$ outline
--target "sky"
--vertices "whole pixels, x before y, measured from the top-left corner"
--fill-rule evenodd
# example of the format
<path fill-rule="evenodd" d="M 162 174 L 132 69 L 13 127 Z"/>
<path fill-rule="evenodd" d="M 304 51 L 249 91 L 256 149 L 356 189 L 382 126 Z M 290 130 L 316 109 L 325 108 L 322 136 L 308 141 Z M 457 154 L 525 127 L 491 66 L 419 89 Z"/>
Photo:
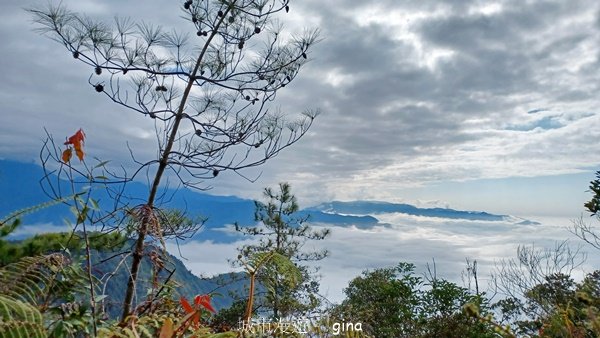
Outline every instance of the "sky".
<path fill-rule="evenodd" d="M 297 113 L 310 108 L 322 110 L 308 134 L 299 142 L 260 168 L 260 178 L 250 183 L 235 175 L 222 175 L 210 183 L 213 193 L 259 198 L 262 188 L 284 180 L 290 182 L 302 205 L 312 205 L 323 201 L 372 199 L 514 214 L 578 217 L 589 194 L 586 190 L 595 170 L 600 169 L 600 149 L 596 141 L 600 135 L 599 97 L 600 73 L 600 4 L 594 0 L 552 1 L 402 1 L 308 0 L 291 2 L 289 14 L 281 13 L 279 18 L 290 33 L 300 32 L 306 27 L 319 28 L 322 40 L 309 54 L 311 60 L 292 84 L 280 91 L 276 105 L 286 112 Z M 152 124 L 135 114 L 114 105 L 87 85 L 91 70 L 74 60 L 62 46 L 34 31 L 35 26 L 24 8 L 46 5 L 47 0 L 1 1 L 0 6 L 1 74 L 0 157 L 25 161 L 36 161 L 46 129 L 59 140 L 81 127 L 86 130 L 88 153 L 127 166 L 132 164 L 127 144 L 140 156 L 155 154 Z M 63 5 L 93 17 L 109 19 L 117 15 L 187 30 L 178 5 L 155 0 L 140 2 L 62 0 Z M 251 171 L 248 176 L 258 175 L 259 171 Z"/>

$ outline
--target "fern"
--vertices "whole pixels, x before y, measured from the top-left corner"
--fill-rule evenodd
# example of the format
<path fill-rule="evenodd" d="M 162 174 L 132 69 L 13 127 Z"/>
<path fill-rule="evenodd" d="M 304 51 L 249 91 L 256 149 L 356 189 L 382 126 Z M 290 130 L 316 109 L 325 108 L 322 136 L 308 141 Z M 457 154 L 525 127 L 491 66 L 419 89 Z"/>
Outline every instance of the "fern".
<path fill-rule="evenodd" d="M 278 253 L 277 251 L 259 252 L 252 254 L 248 262 L 241 261 L 245 267 L 250 278 L 249 294 L 246 309 L 244 315 L 244 320 L 249 323 L 252 315 L 254 299 L 255 281 L 257 272 L 261 269 L 267 269 L 267 275 L 279 275 L 283 278 L 283 282 L 292 286 L 296 284 L 301 280 L 302 276 L 301 272 L 295 264 L 287 257 Z M 268 282 L 267 288 L 272 292 L 274 291 L 274 284 L 272 278 Z"/>
<path fill-rule="evenodd" d="M 45 255 L 32 257 L 26 257 L 15 263 L 9 264 L 0 269 L 0 294 L 17 300 L 21 300 L 31 304 L 36 305 L 39 299 L 47 297 L 57 275 L 67 264 L 67 258 L 60 254 Z"/>
<path fill-rule="evenodd" d="M 294 263 L 287 257 L 273 250 L 273 251 L 254 253 L 246 264 L 246 268 L 250 274 L 255 273 L 262 268 L 267 270 L 270 275 L 278 275 L 282 277 L 285 283 L 292 286 L 298 283 L 302 278 L 302 273 Z"/>
<path fill-rule="evenodd" d="M 0 220 L 0 237 L 4 237 L 11 233 L 20 223 L 20 217 L 24 215 L 29 214 L 48 207 L 61 203 L 68 199 L 74 197 L 72 196 L 63 198 L 57 199 L 42 203 L 15 211 L 6 216 Z M 7 223 L 12 220 L 12 223 Z"/>
<path fill-rule="evenodd" d="M 34 337 L 46 337 L 45 329 L 43 323 L 43 319 L 41 314 L 38 309 L 31 305 L 2 295 L 0 295 L 0 338 L 9 337 L 21 337 L 25 338 Z"/>

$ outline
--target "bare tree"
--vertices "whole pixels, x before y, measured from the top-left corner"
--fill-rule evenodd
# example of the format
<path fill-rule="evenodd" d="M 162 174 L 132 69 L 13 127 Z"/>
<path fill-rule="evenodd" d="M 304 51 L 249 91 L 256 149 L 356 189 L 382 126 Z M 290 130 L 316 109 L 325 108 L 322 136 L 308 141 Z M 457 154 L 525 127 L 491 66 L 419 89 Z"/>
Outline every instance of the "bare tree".
<path fill-rule="evenodd" d="M 573 220 L 569 231 L 578 237 L 582 240 L 586 242 L 596 249 L 600 250 L 600 233 L 596 225 L 591 221 L 587 221 L 582 217 L 578 218 L 580 219 Z"/>
<path fill-rule="evenodd" d="M 202 183 L 224 171 L 231 171 L 242 175 L 239 170 L 260 165 L 300 139 L 307 131 L 317 114 L 311 111 L 303 112 L 300 118 L 290 121 L 270 105 L 279 90 L 291 82 L 306 62 L 310 47 L 317 42 L 317 31 L 306 31 L 300 36 L 288 36 L 281 33 L 282 27 L 274 18 L 289 11 L 289 0 L 186 0 L 181 7 L 191 34 L 174 31 L 165 32 L 161 27 L 146 23 L 135 23 L 128 19 L 117 18 L 113 25 L 95 21 L 86 16 L 74 13 L 59 5 L 41 9 L 29 9 L 41 31 L 60 43 L 79 61 L 91 67 L 89 82 L 93 89 L 115 103 L 154 121 L 157 140 L 157 157 L 145 162 L 133 158 L 138 166 L 134 173 L 124 175 L 123 180 L 132 180 L 141 172 L 149 172 L 150 189 L 142 204 L 134 209 L 138 224 L 129 279 L 122 311 L 122 321 L 130 315 L 135 286 L 147 236 L 160 236 L 160 218 L 156 206 L 161 181 L 169 169 L 185 186 L 202 187 Z"/>
<path fill-rule="evenodd" d="M 572 248 L 569 246 L 568 241 L 556 242 L 555 248 L 537 248 L 534 246 L 519 246 L 517 250 L 517 259 L 512 259 L 502 260 L 496 266 L 492 276 L 492 282 L 497 291 L 507 296 L 519 299 L 523 297 L 526 293 L 537 285 L 543 284 L 549 276 L 560 274 L 570 276 L 575 269 L 583 264 L 587 257 L 582 251 L 580 247 Z"/>
<path fill-rule="evenodd" d="M 472 280 L 474 284 L 475 294 L 480 296 L 478 275 L 477 260 L 472 260 L 466 257 L 466 270 L 461 271 L 461 278 L 464 284 L 468 290 L 472 290 Z"/>

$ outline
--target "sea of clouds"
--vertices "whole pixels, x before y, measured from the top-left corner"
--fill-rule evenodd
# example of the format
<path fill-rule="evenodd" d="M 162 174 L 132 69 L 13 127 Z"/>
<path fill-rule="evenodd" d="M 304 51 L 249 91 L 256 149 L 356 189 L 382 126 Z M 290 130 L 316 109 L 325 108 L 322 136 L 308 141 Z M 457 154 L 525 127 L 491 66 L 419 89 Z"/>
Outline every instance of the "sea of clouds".
<path fill-rule="evenodd" d="M 438 278 L 444 278 L 466 286 L 463 274 L 466 269 L 466 260 L 477 261 L 479 283 L 483 290 L 487 288 L 493 271 L 502 260 L 515 259 L 518 246 L 533 246 L 539 250 L 555 248 L 557 244 L 567 240 L 570 247 L 581 250 L 582 254 L 589 253 L 586 261 L 573 273 L 577 278 L 600 267 L 600 259 L 591 246 L 587 245 L 569 231 L 575 219 L 539 217 L 535 216 L 526 218 L 540 224 L 518 224 L 524 219 L 514 218 L 494 222 L 462 220 L 413 216 L 397 213 L 376 215 L 382 224 L 368 229 L 363 229 L 352 226 L 329 226 L 332 235 L 325 240 L 305 244 L 304 249 L 308 251 L 326 248 L 331 252 L 330 256 L 316 264 L 320 267 L 322 294 L 333 303 L 343 300 L 343 290 L 351 279 L 359 275 L 365 270 L 393 266 L 401 262 L 415 263 L 417 275 L 425 276 L 428 270 L 435 273 Z M 195 240 L 177 245 L 173 243 L 168 244 L 169 252 L 176 254 L 180 252 L 185 265 L 196 274 L 206 276 L 232 271 L 228 261 L 238 256 L 236 249 L 251 239 L 229 243 L 216 243 L 209 241 Z M 314 223 L 315 228 L 325 227 Z"/>

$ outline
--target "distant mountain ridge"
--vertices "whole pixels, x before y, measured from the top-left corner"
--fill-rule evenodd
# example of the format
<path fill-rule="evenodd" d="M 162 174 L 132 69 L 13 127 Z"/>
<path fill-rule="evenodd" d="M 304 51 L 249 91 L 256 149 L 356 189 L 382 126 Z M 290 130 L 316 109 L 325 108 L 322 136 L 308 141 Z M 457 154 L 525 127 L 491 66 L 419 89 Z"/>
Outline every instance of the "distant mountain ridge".
<path fill-rule="evenodd" d="M 409 204 L 404 204 L 376 201 L 351 201 L 347 202 L 337 201 L 324 203 L 308 209 L 308 211 L 318 211 L 326 213 L 354 215 L 375 215 L 385 213 L 401 213 L 414 216 L 436 217 L 441 218 L 487 221 L 505 221 L 509 220 L 511 216 L 505 215 L 496 215 L 485 212 L 465 211 L 457 210 L 446 208 L 419 208 Z"/>
<path fill-rule="evenodd" d="M 185 210 L 189 216 L 207 218 L 201 235 L 203 239 L 221 242 L 228 242 L 236 239 L 232 235 L 220 230 L 227 225 L 237 223 L 244 225 L 255 225 L 254 216 L 255 206 L 254 201 L 233 196 L 223 196 L 213 195 L 185 188 L 174 189 L 169 187 L 160 193 L 168 197 L 168 201 L 160 206 Z M 6 160 L 0 160 L 0 194 L 12 198 L 0 198 L 0 217 L 20 209 L 48 201 L 49 197 L 45 195 L 40 185 L 40 181 L 44 174 L 43 168 L 33 163 L 25 163 Z M 360 216 L 334 215 L 316 211 L 310 212 L 302 210 L 295 216 L 302 217 L 309 216 L 310 221 L 329 224 L 347 225 L 351 224 L 363 227 L 373 226 L 378 223 L 377 219 L 368 215 Z M 66 205 L 58 205 L 43 209 L 38 212 L 25 216 L 23 220 L 28 224 L 36 224 L 45 223 L 57 225 L 63 225 L 65 219 L 72 219 L 72 215 Z M 147 196 L 148 186 L 138 182 L 130 182 L 125 186 L 124 196 L 128 196 L 134 201 L 132 205 L 142 203 L 142 199 Z M 103 191 L 99 190 L 94 197 L 98 200 L 101 207 L 107 208 L 111 207 L 111 197 Z M 51 180 L 62 187 L 62 191 L 70 191 L 69 183 L 65 181 L 59 181 L 55 176 L 51 176 Z"/>
<path fill-rule="evenodd" d="M 371 201 L 354 201 L 350 202 L 332 201 L 298 211 L 297 217 L 309 217 L 309 222 L 326 225 L 347 226 L 355 226 L 361 228 L 369 228 L 381 224 L 377 218 L 377 214 L 390 213 L 399 213 L 416 216 L 483 221 L 504 221 L 523 224 L 535 224 L 535 222 L 519 219 L 506 215 L 496 215 L 485 212 L 465 211 L 442 208 L 421 208 L 408 204 Z M 192 217 L 206 217 L 207 221 L 197 239 L 219 242 L 233 242 L 239 239 L 234 233 L 222 230 L 227 226 L 237 222 L 241 225 L 254 225 L 254 201 L 233 196 L 219 196 L 183 188 L 176 189 L 168 188 L 161 192 L 169 198 L 161 207 L 185 210 Z M 43 192 L 39 183 L 44 174 L 41 167 L 33 163 L 24 163 L 0 159 L 0 218 L 19 209 L 44 202 L 49 199 Z M 25 224 L 46 224 L 63 225 L 65 220 L 73 217 L 66 205 L 57 205 L 26 216 L 23 220 Z M 140 182 L 130 182 L 125 186 L 124 195 L 130 197 L 133 205 L 143 202 L 149 188 Z M 95 196 L 102 208 L 111 208 L 112 198 L 105 191 L 99 190 Z M 53 176 L 49 177 L 65 191 L 69 191 L 69 183 Z"/>

